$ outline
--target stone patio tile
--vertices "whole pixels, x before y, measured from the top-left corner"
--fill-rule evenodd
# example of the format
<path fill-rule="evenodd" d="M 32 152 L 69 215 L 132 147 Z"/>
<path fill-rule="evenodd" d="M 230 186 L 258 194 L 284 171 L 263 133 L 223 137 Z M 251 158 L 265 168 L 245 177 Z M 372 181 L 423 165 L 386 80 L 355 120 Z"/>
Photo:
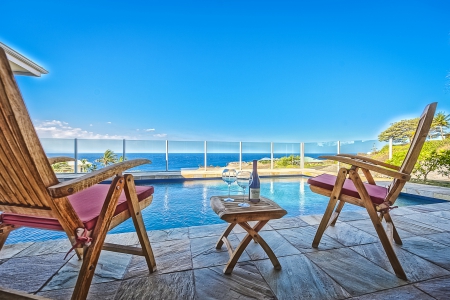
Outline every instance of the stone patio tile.
<path fill-rule="evenodd" d="M 325 234 L 337 241 L 345 246 L 350 246 L 371 243 L 375 243 L 378 239 L 372 235 L 371 235 L 364 231 L 358 229 L 354 227 L 342 222 L 343 223 L 336 224 L 336 226 L 331 226 L 326 229 Z"/>
<path fill-rule="evenodd" d="M 59 253 L 53 254 L 29 257 L 31 256 L 12 258 L 5 262 L 0 267 L 0 286 L 3 287 L 31 293 L 37 292 L 47 281 L 50 278 L 65 264 L 68 262 L 63 259 L 65 254 Z"/>
<path fill-rule="evenodd" d="M 287 218 L 276 219 L 270 220 L 268 223 L 272 228 L 276 230 L 288 228 L 301 227 L 310 225 L 298 217 L 285 217 Z"/>
<path fill-rule="evenodd" d="M 119 288 L 121 281 L 112 281 L 112 282 L 93 284 L 90 287 L 88 295 L 86 300 L 113 300 Z M 41 296 L 55 300 L 70 300 L 73 292 L 73 288 L 68 288 L 66 289 L 61 289 L 53 290 L 42 292 L 37 293 L 37 295 Z"/>
<path fill-rule="evenodd" d="M 216 249 L 215 246 L 218 240 L 218 236 L 211 237 L 207 237 L 195 239 L 191 239 L 191 246 L 193 269 L 222 265 L 227 263 L 229 259 L 229 255 L 226 247 L 224 244 L 220 249 Z M 228 238 L 234 250 L 238 246 L 239 242 L 238 238 L 234 235 L 230 235 Z M 239 259 L 239 262 L 251 260 L 245 250 Z"/>
<path fill-rule="evenodd" d="M 443 210 L 441 206 L 437 206 L 433 204 L 429 204 L 427 205 L 413 205 L 409 206 L 409 208 L 418 212 L 422 212 L 425 213 L 430 212 Z"/>
<path fill-rule="evenodd" d="M 405 207 L 400 207 L 392 210 L 390 211 L 390 215 L 395 216 L 403 215 L 407 215 L 415 213 L 417 213 L 418 212 L 410 208 L 413 206 L 403 206 Z M 395 204 L 394 205 L 395 207 Z"/>
<path fill-rule="evenodd" d="M 428 225 L 410 218 L 408 218 L 408 214 L 404 216 L 395 218 L 394 221 L 396 228 L 402 230 L 407 231 L 415 235 L 420 235 L 431 234 L 445 231 L 434 226 Z"/>
<path fill-rule="evenodd" d="M 366 212 L 365 208 L 363 211 L 347 211 L 339 213 L 338 222 L 346 222 L 351 221 L 368 219 L 369 218 L 367 213 Z"/>
<path fill-rule="evenodd" d="M 310 225 L 319 225 L 323 216 L 324 215 L 309 215 L 305 216 L 301 216 L 300 219 L 304 221 Z"/>
<path fill-rule="evenodd" d="M 233 270 L 232 274 L 228 275 L 223 274 L 223 266 L 198 269 L 194 270 L 196 299 L 202 300 L 203 299 L 260 299 L 275 299 L 275 297 L 267 284 L 252 262 L 243 262 L 237 264 Z"/>
<path fill-rule="evenodd" d="M 450 291 L 450 276 L 446 276 L 439 278 L 430 280 L 414 284 L 414 286 L 415 286 L 421 290 L 438 299 L 446 300 L 449 299 Z"/>
<path fill-rule="evenodd" d="M 36 242 L 14 256 L 16 257 L 31 256 L 38 255 L 42 255 L 54 253 L 66 253 L 70 250 L 72 246 L 69 239 L 63 239 L 59 240 L 55 240 L 46 242 Z"/>
<path fill-rule="evenodd" d="M 373 300 L 377 299 L 384 300 L 431 300 L 435 298 L 431 297 L 413 286 L 414 285 L 408 285 L 404 286 L 387 290 L 369 294 L 357 297 L 351 298 L 349 299 L 354 300 Z"/>
<path fill-rule="evenodd" d="M 442 210 L 438 211 L 430 212 L 430 214 L 441 218 L 450 219 L 450 211 L 446 210 Z"/>
<path fill-rule="evenodd" d="M 28 242 L 26 243 L 10 244 L 4 245 L 0 252 L 0 260 L 10 258 L 14 256 L 33 244 L 33 242 Z"/>
<path fill-rule="evenodd" d="M 157 269 L 156 274 L 160 274 L 181 271 L 192 269 L 192 263 L 190 245 L 190 241 L 186 238 L 181 240 L 174 240 L 157 243 L 152 243 L 152 249 L 155 257 Z M 127 278 L 149 275 L 149 270 L 144 256 L 133 256 L 129 265 L 128 266 L 124 276 L 125 280 Z"/>
<path fill-rule="evenodd" d="M 367 220 L 360 220 L 347 222 L 345 223 L 349 225 L 359 229 L 370 234 L 378 239 L 378 235 L 375 229 L 371 220 L 369 219 L 365 219 Z M 408 237 L 415 236 L 417 235 L 407 231 L 406 231 L 397 227 L 396 228 L 398 233 L 402 239 Z M 397 219 L 402 218 L 404 217 L 402 216 L 394 216 L 396 217 L 392 217 L 394 224 L 396 224 Z M 382 223 L 384 227 L 385 229 L 386 227 L 386 222 L 383 221 Z"/>
<path fill-rule="evenodd" d="M 337 249 L 308 253 L 304 254 L 322 269 L 347 291 L 353 296 L 359 296 L 364 294 L 404 285 L 408 282 L 398 278 L 393 274 L 378 266 L 367 259 L 348 248 Z"/>
<path fill-rule="evenodd" d="M 187 239 L 189 238 L 189 229 L 185 227 L 186 228 L 176 228 L 160 230 L 149 231 L 147 232 L 151 243 L 158 242 L 168 241 L 172 240 Z"/>
<path fill-rule="evenodd" d="M 218 224 L 202 226 L 196 226 L 190 227 L 188 228 L 189 232 L 189 238 L 193 239 L 194 238 L 206 237 L 211 236 L 220 236 L 227 227 L 230 224 L 226 223 L 222 223 L 224 224 Z"/>
<path fill-rule="evenodd" d="M 426 238 L 445 245 L 450 246 L 450 232 L 444 232 L 440 233 L 432 234 L 424 236 Z"/>
<path fill-rule="evenodd" d="M 278 230 L 278 233 L 282 235 L 286 240 L 302 253 L 311 252 L 322 250 L 340 248 L 344 246 L 331 238 L 325 234 L 323 235 L 321 240 L 317 249 L 312 247 L 312 243 L 317 230 L 317 226 L 307 226 L 305 227 L 301 227 L 288 229 Z"/>
<path fill-rule="evenodd" d="M 276 231 L 274 230 L 270 231 L 260 232 L 260 236 L 264 239 L 277 257 L 285 256 L 290 255 L 299 254 L 301 253 Z M 251 241 L 245 250 L 252 260 L 256 260 L 268 258 L 267 254 L 259 244 Z M 241 234 L 237 234 L 239 241 L 242 241 L 247 234 L 243 233 Z"/>
<path fill-rule="evenodd" d="M 232 232 L 237 234 L 240 233 L 246 233 L 246 232 L 241 226 L 237 225 L 233 228 L 233 230 Z M 268 222 L 261 230 L 261 231 L 265 231 L 274 230 L 269 224 Z M 252 227 L 254 227 L 257 223 L 257 221 L 251 221 L 247 223 Z"/>
<path fill-rule="evenodd" d="M 448 246 L 434 241 L 425 237 L 419 236 L 403 239 L 403 243 L 402 248 L 429 261 L 430 261 L 450 271 L 450 251 L 448 251 Z"/>
<path fill-rule="evenodd" d="M 98 262 L 92 282 L 93 284 L 107 282 L 122 279 L 125 270 L 131 259 L 131 255 L 106 251 L 102 251 Z M 72 288 L 75 286 L 82 263 L 83 262 L 74 255 L 51 279 L 43 288 L 42 291 L 45 291 L 57 289 Z"/>
<path fill-rule="evenodd" d="M 405 216 L 406 218 L 414 220 L 425 224 L 431 227 L 438 228 L 436 229 L 440 229 L 443 231 L 450 231 L 450 220 L 448 219 L 438 217 L 428 213 L 425 214 L 413 214 Z"/>
<path fill-rule="evenodd" d="M 188 300 L 193 299 L 195 294 L 194 289 L 194 278 L 192 269 L 187 271 L 177 272 L 166 274 L 151 275 L 125 280 L 122 283 L 116 295 L 115 299 L 128 299 L 132 300 L 139 299 L 184 299 Z"/>
<path fill-rule="evenodd" d="M 257 261 L 254 262 L 264 278 L 278 299 L 341 299 L 351 296 L 345 290 L 323 271 L 309 260 L 304 254 L 282 257 L 278 258 L 283 269 L 279 270 L 274 269 L 272 264 L 269 259 Z"/>
<path fill-rule="evenodd" d="M 128 232 L 128 233 L 108 234 L 107 235 L 105 241 L 107 243 L 111 243 L 129 246 L 135 245 L 139 244 L 138 236 L 137 236 L 136 232 Z"/>
<path fill-rule="evenodd" d="M 407 276 L 409 282 L 414 282 L 421 281 L 450 274 L 450 272 L 411 253 L 401 249 L 399 246 L 394 246 L 394 250 Z M 381 243 L 375 243 L 373 244 L 369 244 L 351 247 L 350 248 L 359 254 L 365 257 L 374 263 L 380 266 L 389 272 L 394 273 L 394 271 L 382 246 Z"/>

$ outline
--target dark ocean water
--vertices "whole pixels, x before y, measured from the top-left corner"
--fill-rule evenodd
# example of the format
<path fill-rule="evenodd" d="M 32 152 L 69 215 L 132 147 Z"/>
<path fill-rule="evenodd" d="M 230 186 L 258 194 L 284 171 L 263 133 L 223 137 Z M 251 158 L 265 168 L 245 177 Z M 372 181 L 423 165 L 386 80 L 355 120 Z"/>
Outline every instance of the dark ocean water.
<path fill-rule="evenodd" d="M 169 153 L 168 158 L 168 171 L 178 171 L 184 169 L 197 169 L 204 166 L 204 153 Z M 149 159 L 153 162 L 147 165 L 143 165 L 129 170 L 131 171 L 141 172 L 148 171 L 166 171 L 166 157 L 165 153 L 127 153 L 125 158 L 129 159 L 144 158 Z M 239 162 L 239 153 L 208 153 L 207 158 L 207 166 L 224 167 L 230 162 Z M 253 160 L 259 160 L 263 158 L 270 158 L 270 153 L 242 153 L 242 162 L 250 162 Z M 102 153 L 78 153 L 78 159 L 86 159 L 91 163 L 102 156 Z M 47 153 L 48 157 L 61 156 L 65 156 L 74 157 L 73 153 Z M 305 153 L 305 157 L 316 158 L 321 155 L 332 155 L 332 153 Z M 274 158 L 279 158 L 289 156 L 289 154 L 274 153 Z M 123 154 L 117 153 L 118 158 Z M 300 154 L 293 154 L 298 156 Z"/>

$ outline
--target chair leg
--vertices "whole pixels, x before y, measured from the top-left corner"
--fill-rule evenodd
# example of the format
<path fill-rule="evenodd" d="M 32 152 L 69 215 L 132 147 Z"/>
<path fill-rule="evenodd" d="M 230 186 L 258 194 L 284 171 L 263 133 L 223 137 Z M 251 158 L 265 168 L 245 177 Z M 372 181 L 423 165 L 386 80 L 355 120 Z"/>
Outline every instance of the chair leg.
<path fill-rule="evenodd" d="M 353 170 L 350 170 L 349 175 L 359 193 L 361 198 L 364 202 L 367 211 L 377 233 L 388 258 L 397 277 L 402 279 L 407 280 L 407 277 L 399 261 L 391 243 L 381 223 L 381 221 L 376 211 L 368 193 L 364 185 L 357 172 Z"/>
<path fill-rule="evenodd" d="M 0 250 L 2 249 L 11 231 L 18 229 L 11 225 L 0 224 Z"/>
<path fill-rule="evenodd" d="M 331 219 L 331 223 L 329 223 L 329 226 L 335 226 L 336 222 L 343 207 L 345 203 L 344 201 L 340 200 Z"/>
<path fill-rule="evenodd" d="M 71 300 L 81 300 L 86 299 L 95 271 L 96 266 L 112 219 L 120 196 L 124 186 L 124 178 L 121 176 L 116 176 L 112 182 L 96 224 L 92 236 L 92 244 L 87 249 L 84 255 L 84 258 L 72 296 Z"/>
<path fill-rule="evenodd" d="M 319 244 L 324 232 L 328 226 L 330 218 L 332 214 L 337 202 L 339 197 L 348 172 L 348 170 L 344 168 L 341 168 L 338 173 L 336 180 L 336 182 L 330 197 L 330 200 L 327 207 L 323 217 L 318 228 L 312 244 L 312 248 L 317 248 Z"/>
<path fill-rule="evenodd" d="M 388 225 L 388 226 L 392 227 L 393 238 L 397 245 L 402 245 L 402 241 L 398 233 L 390 215 L 389 212 L 385 212 L 387 213 L 384 213 L 384 217 Z"/>
<path fill-rule="evenodd" d="M 125 187 L 124 187 L 130 213 L 140 242 L 145 259 L 149 268 L 149 272 L 152 273 L 157 270 L 156 263 L 149 239 L 146 231 L 141 212 L 137 196 L 133 177 L 130 173 L 124 176 L 125 180 Z"/>

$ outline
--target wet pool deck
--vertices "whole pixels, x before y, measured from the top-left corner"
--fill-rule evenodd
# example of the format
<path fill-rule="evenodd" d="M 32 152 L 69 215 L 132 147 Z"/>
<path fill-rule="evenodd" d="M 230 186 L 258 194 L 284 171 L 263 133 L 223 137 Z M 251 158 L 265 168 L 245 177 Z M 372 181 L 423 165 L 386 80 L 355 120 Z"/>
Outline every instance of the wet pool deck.
<path fill-rule="evenodd" d="M 311 248 L 311 243 L 321 217 L 320 215 L 286 218 L 270 221 L 260 233 L 277 255 L 282 266 L 282 270 L 275 270 L 259 245 L 251 242 L 231 275 L 225 275 L 221 272 L 228 259 L 228 252 L 224 247 L 220 250 L 215 249 L 216 240 L 227 224 L 149 231 L 149 235 L 156 258 L 158 272 L 149 274 L 143 257 L 104 251 L 100 258 L 88 299 L 347 299 L 448 299 L 450 292 L 450 202 L 399 208 L 392 211 L 394 221 L 403 240 L 403 246 L 396 245 L 395 249 L 409 279 L 405 281 L 396 277 L 379 243 L 372 225 L 364 211 L 342 213 L 336 226 L 327 229 L 318 250 Z M 80 262 L 72 253 L 68 260 L 62 260 L 70 244 L 65 240 L 7 245 L 0 253 L 0 286 L 35 294 L 54 299 L 69 299 L 79 270 Z M 133 233 L 107 235 L 107 241 L 130 245 L 137 244 L 137 236 Z M 245 235 L 244 231 L 236 228 L 229 237 L 234 248 Z"/>

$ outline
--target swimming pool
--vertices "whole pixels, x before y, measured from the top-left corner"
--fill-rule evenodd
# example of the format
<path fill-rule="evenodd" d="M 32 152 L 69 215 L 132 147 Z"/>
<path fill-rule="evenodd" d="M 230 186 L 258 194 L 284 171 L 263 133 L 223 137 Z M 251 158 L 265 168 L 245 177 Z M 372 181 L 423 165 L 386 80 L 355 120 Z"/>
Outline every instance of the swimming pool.
<path fill-rule="evenodd" d="M 147 230 L 153 230 L 223 223 L 212 210 L 209 204 L 211 196 L 228 194 L 228 186 L 221 180 L 216 180 L 197 180 L 177 182 L 169 181 L 161 181 L 150 184 L 155 187 L 154 199 L 152 204 L 144 210 L 143 215 L 145 225 Z M 303 177 L 261 178 L 261 195 L 271 199 L 276 202 L 289 213 L 284 217 L 291 217 L 303 215 L 323 214 L 329 199 L 325 197 L 311 192 L 307 183 L 307 178 Z M 41 241 L 53 239 L 66 238 L 65 234 L 61 232 L 39 230 L 28 228 L 21 228 L 11 233 L 6 243 L 10 244 L 29 241 Z M 395 204 L 399 206 L 403 206 L 443 202 L 443 200 L 425 198 L 410 197 L 402 195 L 398 199 Z M 122 233 L 135 231 L 131 218 L 109 232 L 111 233 Z M 231 187 L 231 194 L 241 194 L 242 190 L 234 183 Z M 361 210 L 363 208 L 352 205 L 345 205 L 343 211 Z"/>

